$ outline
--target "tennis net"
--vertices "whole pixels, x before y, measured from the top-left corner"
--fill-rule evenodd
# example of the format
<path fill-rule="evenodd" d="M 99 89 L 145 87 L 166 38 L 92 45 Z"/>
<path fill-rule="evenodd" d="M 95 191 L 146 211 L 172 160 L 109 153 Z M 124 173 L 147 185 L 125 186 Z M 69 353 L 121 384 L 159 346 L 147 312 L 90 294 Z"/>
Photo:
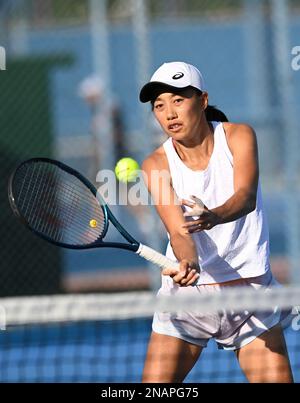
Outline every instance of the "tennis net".
<path fill-rule="evenodd" d="M 151 331 L 152 316 L 154 311 L 165 312 L 194 312 L 201 313 L 247 309 L 251 311 L 266 311 L 275 307 L 285 309 L 300 305 L 300 288 L 287 286 L 274 289 L 267 293 L 260 290 L 230 289 L 216 295 L 199 296 L 199 298 L 157 297 L 150 292 L 137 292 L 110 294 L 82 294 L 30 297 L 1 298 L 0 306 L 0 382 L 97 382 L 101 383 L 122 382 L 140 382 L 149 338 Z M 214 341 L 210 341 L 196 364 L 187 377 L 185 382 L 247 382 L 232 351 L 219 351 Z M 300 318 L 295 307 L 289 326 L 284 330 L 295 382 L 300 382 Z"/>

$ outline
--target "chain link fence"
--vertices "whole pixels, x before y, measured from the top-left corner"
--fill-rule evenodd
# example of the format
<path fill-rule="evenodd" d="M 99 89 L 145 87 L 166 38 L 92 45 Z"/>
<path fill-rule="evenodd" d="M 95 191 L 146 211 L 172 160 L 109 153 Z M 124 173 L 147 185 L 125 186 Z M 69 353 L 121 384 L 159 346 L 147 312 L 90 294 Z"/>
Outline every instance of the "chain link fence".
<path fill-rule="evenodd" d="M 149 107 L 138 103 L 139 88 L 164 61 L 181 60 L 197 65 L 204 74 L 211 103 L 217 105 L 232 121 L 249 123 L 256 129 L 259 144 L 261 177 L 269 220 L 273 269 L 282 281 L 299 281 L 298 274 L 300 242 L 299 237 L 299 128 L 297 117 L 300 111 L 300 64 L 298 51 L 300 34 L 300 0 L 195 0 L 191 1 L 175 0 L 106 0 L 0 0 L 0 45 L 5 51 L 5 69 L 0 70 L 0 148 L 2 173 L 1 177 L 0 210 L 2 238 L 0 273 L 0 295 L 24 295 L 77 291 L 148 288 L 157 286 L 158 274 L 153 268 L 146 268 L 140 259 L 125 252 L 98 251 L 78 252 L 61 250 L 46 244 L 24 229 L 13 217 L 8 204 L 6 192 L 8 177 L 19 162 L 33 156 L 53 157 L 71 165 L 95 182 L 96 172 L 103 167 L 112 169 L 120 157 L 130 156 L 140 161 L 165 139 L 154 121 Z M 164 233 L 152 208 L 148 207 L 139 210 L 132 206 L 114 207 L 113 211 L 137 238 L 162 251 L 166 245 Z"/>

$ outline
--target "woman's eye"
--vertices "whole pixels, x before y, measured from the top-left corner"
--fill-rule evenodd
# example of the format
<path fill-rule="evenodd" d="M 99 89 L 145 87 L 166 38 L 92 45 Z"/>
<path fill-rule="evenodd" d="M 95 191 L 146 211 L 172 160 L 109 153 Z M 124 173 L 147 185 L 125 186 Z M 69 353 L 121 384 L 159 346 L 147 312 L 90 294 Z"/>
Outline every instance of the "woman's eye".
<path fill-rule="evenodd" d="M 182 102 L 184 100 L 181 98 L 177 98 L 177 100 L 176 98 L 174 102 L 177 103 L 177 104 Z"/>
<path fill-rule="evenodd" d="M 154 108 L 155 106 L 155 109 L 161 109 L 163 105 L 161 104 L 155 104 Z"/>

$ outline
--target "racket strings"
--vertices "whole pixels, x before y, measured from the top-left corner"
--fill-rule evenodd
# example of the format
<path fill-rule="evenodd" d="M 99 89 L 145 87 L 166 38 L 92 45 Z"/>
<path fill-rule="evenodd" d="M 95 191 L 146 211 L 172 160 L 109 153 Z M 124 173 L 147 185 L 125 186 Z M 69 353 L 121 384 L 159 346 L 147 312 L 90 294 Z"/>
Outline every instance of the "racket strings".
<path fill-rule="evenodd" d="M 43 232 L 60 242 L 68 240 L 68 242 L 76 237 L 82 228 L 75 219 L 81 218 L 78 215 L 79 196 L 77 192 L 75 196 L 76 202 L 70 195 L 70 191 L 68 191 L 68 196 L 66 198 L 67 192 L 59 192 L 60 197 L 59 200 L 53 200 L 57 196 L 57 192 L 51 192 L 49 197 L 46 201 L 46 206 L 42 206 L 42 210 L 44 217 L 41 214 L 41 207 L 40 210 L 40 215 L 44 220 L 41 228 L 36 228 L 41 232 Z M 52 189 L 60 190 L 64 189 L 60 186 L 60 182 L 57 178 L 53 178 L 52 185 Z M 86 224 L 92 215 L 86 215 L 85 210 L 81 210 L 81 215 L 84 214 Z M 87 244 L 91 242 L 91 234 L 89 233 L 89 237 L 85 236 Z M 99 236 L 99 232 L 92 231 L 96 237 Z M 48 206 L 51 210 L 49 214 Z M 73 214 L 75 210 L 77 214 Z M 53 205 L 56 208 L 53 210 Z M 88 202 L 90 206 L 90 199 Z M 80 241 L 82 244 L 82 237 Z"/>
<path fill-rule="evenodd" d="M 62 192 L 60 194 L 59 203 L 55 203 L 56 207 L 56 211 L 54 212 L 54 216 L 59 218 L 60 222 L 58 227 L 63 230 L 61 233 L 61 237 L 64 231 L 64 230 L 68 230 L 71 239 L 73 239 L 81 228 L 83 223 L 85 229 L 91 218 L 96 216 L 95 207 L 98 209 L 99 205 L 93 206 L 92 205 L 90 198 L 82 197 L 69 186 L 65 186 L 64 189 L 58 184 L 57 189 Z M 92 235 L 94 239 L 100 236 L 98 228 L 96 231 L 89 227 L 88 233 L 85 233 L 86 242 L 89 243 L 91 242 L 90 236 Z M 83 218 L 83 222 L 80 222 L 80 218 Z M 102 234 L 103 228 L 99 227 L 101 231 Z M 92 202 L 96 200 L 92 197 Z M 79 217 L 78 210 L 81 212 Z M 83 198 L 85 202 L 83 207 Z M 60 237 L 59 241 L 63 241 Z"/>
<path fill-rule="evenodd" d="M 40 227 L 41 230 L 45 230 L 44 225 L 45 227 L 45 220 L 43 223 L 42 218 L 42 209 L 44 209 L 46 205 L 47 206 L 52 206 L 54 192 L 52 193 L 48 192 L 50 193 L 46 194 L 46 199 L 42 201 L 44 202 L 39 204 L 38 208 L 35 213 L 35 214 L 30 214 L 29 217 L 29 222 L 31 222 L 33 226 L 33 227 L 38 229 Z M 31 203 L 31 213 L 34 213 L 33 205 L 34 206 L 35 206 L 37 201 L 37 196 L 41 194 L 45 194 L 45 190 L 49 186 L 50 182 L 50 174 L 44 181 L 40 181 L 40 183 L 43 183 L 42 187 L 42 191 L 40 191 L 40 187 L 38 188 L 38 192 L 36 192 L 35 196 L 34 203 Z M 50 215 L 53 214 L 53 211 L 50 211 Z M 33 221 L 33 220 L 35 216 L 35 221 Z M 31 193 L 34 194 L 34 192 Z M 27 204 L 30 205 L 30 203 Z"/>
<path fill-rule="evenodd" d="M 61 181 L 57 181 L 55 184 L 55 187 L 59 189 L 64 191 L 68 189 L 75 195 L 77 195 L 80 199 L 85 198 L 87 202 L 91 203 L 91 197 L 89 194 L 87 198 L 86 195 L 86 188 L 84 188 L 85 192 L 85 194 L 82 194 L 82 186 L 83 186 L 80 182 L 81 186 L 79 187 L 78 188 L 78 184 L 74 182 L 71 187 L 69 184 L 71 175 L 70 174 L 68 181 L 69 182 L 65 182 L 63 187 L 59 185 Z M 95 201 L 93 197 L 92 199 L 94 204 L 98 207 L 98 202 L 95 203 Z M 21 179 L 26 176 L 26 174 L 22 176 L 21 177 L 21 173 L 19 176 L 19 179 Z M 75 188 L 76 186 L 79 190 L 79 192 L 76 192 Z M 21 192 L 19 192 L 19 197 L 21 197 Z M 24 198 L 24 201 L 26 201 L 26 197 Z M 21 185 L 24 186 L 24 183 Z M 53 186 L 53 181 L 52 184 Z"/>
<path fill-rule="evenodd" d="M 64 221 L 58 221 L 60 211 L 58 210 L 60 206 L 55 201 L 56 192 L 53 191 L 44 193 L 40 186 L 37 192 L 36 187 L 37 181 L 35 182 L 29 181 L 27 188 L 27 194 L 32 185 L 33 187 L 30 193 L 36 197 L 34 199 L 30 198 L 28 201 L 26 208 L 23 213 L 28 220 L 32 227 L 40 232 L 45 233 L 54 239 L 61 240 Z M 58 189 L 58 186 L 54 185 L 58 182 L 51 180 L 49 174 L 44 180 L 40 180 L 39 184 L 43 183 L 42 189 L 47 188 L 51 184 L 53 189 Z M 43 203 L 37 204 L 37 202 L 41 197 L 41 195 L 46 196 L 42 199 Z M 28 211 L 28 207 L 32 208 Z M 23 208 L 24 206 L 24 199 L 23 201 Z"/>
<path fill-rule="evenodd" d="M 70 244 L 89 244 L 102 237 L 105 227 L 105 219 L 103 211 L 98 201 L 92 193 L 79 179 L 57 167 L 44 162 L 32 164 L 22 166 L 15 175 L 14 182 L 14 191 L 16 203 L 21 213 L 25 219 L 34 230 L 46 235 L 55 241 Z M 94 225 L 91 225 L 91 220 L 93 220 Z"/>

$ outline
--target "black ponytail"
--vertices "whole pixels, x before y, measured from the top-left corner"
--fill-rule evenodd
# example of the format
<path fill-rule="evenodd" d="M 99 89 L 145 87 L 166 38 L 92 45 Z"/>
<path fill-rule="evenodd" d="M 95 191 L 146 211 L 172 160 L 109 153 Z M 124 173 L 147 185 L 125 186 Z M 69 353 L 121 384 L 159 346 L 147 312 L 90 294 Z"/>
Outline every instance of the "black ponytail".
<path fill-rule="evenodd" d="M 207 121 L 215 121 L 224 122 L 228 122 L 228 119 L 225 114 L 214 106 L 208 105 L 205 111 L 205 113 Z"/>
<path fill-rule="evenodd" d="M 205 111 L 205 114 L 207 121 L 211 121 L 228 122 L 228 119 L 226 115 L 220 110 L 214 106 L 210 105 L 208 105 Z M 202 95 L 202 91 L 199 90 L 194 88 L 197 94 L 200 96 Z"/>

